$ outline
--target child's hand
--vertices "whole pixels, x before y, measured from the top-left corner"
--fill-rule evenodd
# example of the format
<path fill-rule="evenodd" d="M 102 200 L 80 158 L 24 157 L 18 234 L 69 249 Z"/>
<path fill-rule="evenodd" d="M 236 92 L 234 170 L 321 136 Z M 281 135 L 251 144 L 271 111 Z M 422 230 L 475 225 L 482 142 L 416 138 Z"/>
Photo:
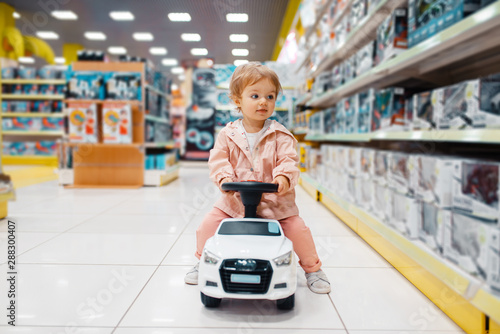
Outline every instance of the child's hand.
<path fill-rule="evenodd" d="M 282 175 L 278 175 L 273 181 L 272 183 L 277 184 L 278 184 L 278 195 L 281 195 L 287 192 L 290 188 L 290 184 L 288 178 Z"/>
<path fill-rule="evenodd" d="M 233 179 L 231 178 L 225 178 L 221 180 L 220 185 L 221 188 L 220 188 L 222 192 L 230 195 L 234 194 L 234 191 L 226 191 L 222 190 L 222 184 L 229 182 L 233 182 Z"/>

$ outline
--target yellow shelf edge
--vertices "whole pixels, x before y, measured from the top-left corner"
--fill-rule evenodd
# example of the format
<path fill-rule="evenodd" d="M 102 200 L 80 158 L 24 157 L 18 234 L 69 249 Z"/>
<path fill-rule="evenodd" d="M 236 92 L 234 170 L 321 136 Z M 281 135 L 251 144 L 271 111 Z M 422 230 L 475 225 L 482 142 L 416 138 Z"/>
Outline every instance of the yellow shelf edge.
<path fill-rule="evenodd" d="M 66 116 L 63 112 L 49 113 L 29 112 L 2 112 L 1 115 L 3 117 L 47 117 L 62 118 Z"/>
<path fill-rule="evenodd" d="M 50 95 L 41 95 L 37 94 L 32 95 L 26 94 L 2 94 L 2 98 L 5 99 L 26 100 L 62 100 L 66 97 L 62 94 Z"/>
<path fill-rule="evenodd" d="M 2 155 L 2 163 L 6 165 L 42 165 L 57 166 L 58 160 L 58 156 L 16 156 Z"/>
<path fill-rule="evenodd" d="M 7 130 L 2 132 L 3 135 L 17 135 L 36 136 L 62 136 L 65 134 L 64 131 L 9 131 Z"/>

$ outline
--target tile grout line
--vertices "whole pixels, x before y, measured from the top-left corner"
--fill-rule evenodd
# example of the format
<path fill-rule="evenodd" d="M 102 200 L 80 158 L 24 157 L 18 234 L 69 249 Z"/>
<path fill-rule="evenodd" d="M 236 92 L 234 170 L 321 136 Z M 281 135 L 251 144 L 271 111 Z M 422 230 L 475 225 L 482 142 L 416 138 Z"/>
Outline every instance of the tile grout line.
<path fill-rule="evenodd" d="M 192 217 L 186 224 L 183 230 L 181 231 L 172 245 L 165 255 L 159 263 L 156 268 L 151 275 L 132 302 L 118 322 L 116 326 L 111 333 L 112 334 L 118 329 L 121 323 L 144 290 L 146 288 L 150 281 L 158 270 L 158 269 L 163 266 L 161 265 L 171 251 L 172 249 L 179 240 L 182 235 L 192 221 L 196 215 L 193 215 L 193 219 Z"/>
<path fill-rule="evenodd" d="M 328 297 L 338 316 L 342 324 L 343 325 L 346 332 L 346 334 L 349 334 L 349 332 L 336 306 L 332 299 L 331 295 L 332 294 L 328 293 Z"/>

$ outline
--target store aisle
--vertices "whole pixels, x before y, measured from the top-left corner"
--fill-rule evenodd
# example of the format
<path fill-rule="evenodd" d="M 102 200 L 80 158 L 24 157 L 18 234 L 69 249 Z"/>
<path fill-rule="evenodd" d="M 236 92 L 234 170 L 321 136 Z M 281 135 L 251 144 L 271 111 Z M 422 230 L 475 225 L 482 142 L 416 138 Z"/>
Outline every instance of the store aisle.
<path fill-rule="evenodd" d="M 9 218 L 16 223 L 18 253 L 17 312 L 17 328 L 8 327 L 2 311 L 0 333 L 199 333 L 203 334 L 248 333 L 341 333 L 360 334 L 411 333 L 454 334 L 463 332 L 410 283 L 329 211 L 298 187 L 297 200 L 301 214 L 311 228 L 324 268 L 332 283 L 332 293 L 325 295 L 312 294 L 306 286 L 303 272 L 299 267 L 299 281 L 295 309 L 289 312 L 277 310 L 272 302 L 262 301 L 224 300 L 219 309 L 205 309 L 201 303 L 197 286 L 184 285 L 183 277 L 195 262 L 194 252 L 195 230 L 204 213 L 210 209 L 218 194 L 208 179 L 208 170 L 200 163 L 182 165 L 179 179 L 164 187 L 129 190 L 63 189 L 54 181 L 18 189 L 16 202 L 9 203 Z M 7 305 L 6 259 L 7 221 L 0 222 L 0 277 L 1 305 Z"/>

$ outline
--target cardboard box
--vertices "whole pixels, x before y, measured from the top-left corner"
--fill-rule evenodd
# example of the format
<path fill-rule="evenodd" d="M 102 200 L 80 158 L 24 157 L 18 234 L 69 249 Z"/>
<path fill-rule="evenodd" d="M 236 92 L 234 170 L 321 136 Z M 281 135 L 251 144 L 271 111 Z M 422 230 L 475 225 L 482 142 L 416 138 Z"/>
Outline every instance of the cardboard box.
<path fill-rule="evenodd" d="M 416 97 L 417 96 L 413 95 L 409 98 L 405 99 L 405 116 L 404 127 L 405 131 L 412 131 L 414 127 L 413 123 L 414 113 L 415 102 L 414 101 Z"/>
<path fill-rule="evenodd" d="M 386 186 L 387 184 L 387 175 L 389 167 L 388 157 L 389 153 L 388 151 L 375 150 L 373 155 L 373 159 L 371 165 L 371 172 L 372 180 L 381 185 Z"/>
<path fill-rule="evenodd" d="M 97 107 L 95 103 L 85 103 L 69 102 L 66 110 L 68 117 L 69 133 L 68 138 L 70 142 L 81 143 L 85 142 L 90 143 L 96 143 L 98 140 L 97 126 L 98 128 Z"/>
<path fill-rule="evenodd" d="M 419 199 L 428 203 L 430 203 L 442 209 L 446 208 L 448 209 L 452 207 L 452 181 L 454 168 L 454 159 L 444 157 L 434 156 L 419 155 L 415 157 L 415 172 L 413 173 L 416 177 L 415 196 Z"/>
<path fill-rule="evenodd" d="M 371 182 L 373 187 L 373 191 L 372 212 L 381 222 L 386 222 L 388 218 L 387 214 L 388 212 L 388 204 L 390 200 L 390 195 L 389 191 L 387 187 L 376 182 Z"/>
<path fill-rule="evenodd" d="M 407 49 L 408 45 L 407 38 L 408 31 L 407 18 L 407 12 L 406 8 L 399 8 L 394 10 L 388 18 L 383 21 L 381 25 L 377 29 L 377 47 L 376 51 L 377 63 L 378 64 L 387 60 Z"/>
<path fill-rule="evenodd" d="M 414 95 L 414 101 L 413 130 L 429 130 L 438 128 L 438 116 L 442 114 L 443 102 L 443 89 L 442 88 L 420 93 Z"/>
<path fill-rule="evenodd" d="M 122 100 L 142 100 L 141 73 L 137 72 L 110 72 L 105 74 L 106 96 L 107 99 Z"/>
<path fill-rule="evenodd" d="M 356 204 L 368 212 L 371 212 L 374 199 L 374 187 L 373 182 L 366 180 L 361 177 L 357 177 L 354 181 L 355 181 Z"/>
<path fill-rule="evenodd" d="M 104 99 L 105 95 L 104 83 L 103 74 L 97 71 L 77 71 L 73 72 L 71 70 L 67 72 L 68 92 L 68 97 L 78 99 Z"/>
<path fill-rule="evenodd" d="M 479 110 L 479 80 L 472 80 L 463 82 L 443 88 L 443 105 L 442 112 L 438 115 L 438 119 L 437 123 L 440 129 L 461 129 L 472 128 L 474 116 Z"/>
<path fill-rule="evenodd" d="M 388 216 L 387 224 L 396 229 L 396 230 L 410 239 L 418 239 L 419 235 L 421 204 L 416 198 L 409 197 L 394 190 L 389 190 L 389 194 L 390 198 L 387 207 L 388 211 L 387 218 Z"/>
<path fill-rule="evenodd" d="M 369 43 L 363 47 L 356 53 L 355 62 L 355 78 L 365 73 L 371 69 L 374 65 L 375 52 L 376 50 L 375 45 L 375 41 Z"/>
<path fill-rule="evenodd" d="M 358 133 L 366 133 L 370 132 L 371 128 L 371 118 L 373 113 L 374 93 L 373 88 L 368 90 L 360 93 L 356 95 L 358 102 L 358 115 L 357 119 L 358 127 Z"/>
<path fill-rule="evenodd" d="M 335 134 L 345 134 L 346 132 L 346 115 L 344 107 L 344 103 L 342 99 L 339 103 L 338 102 L 336 108 L 337 110 L 335 116 Z"/>
<path fill-rule="evenodd" d="M 451 222 L 452 211 L 440 209 L 432 204 L 424 202 L 420 202 L 421 208 L 421 212 L 419 230 L 419 239 L 423 241 L 426 245 L 439 254 L 443 254 L 445 226 Z"/>
<path fill-rule="evenodd" d="M 394 191 L 410 196 L 414 195 L 413 183 L 411 179 L 412 175 L 410 171 L 410 155 L 405 153 L 397 152 L 390 152 L 388 155 L 388 167 L 387 179 L 388 187 Z"/>
<path fill-rule="evenodd" d="M 361 175 L 361 155 L 362 149 L 357 147 L 349 147 L 345 150 L 347 150 L 347 170 L 348 174 L 352 176 L 356 176 Z"/>
<path fill-rule="evenodd" d="M 357 102 L 359 102 L 355 94 L 350 97 L 343 99 L 343 110 L 345 114 L 345 134 L 350 134 L 357 133 L 358 131 L 357 116 L 358 106 Z"/>
<path fill-rule="evenodd" d="M 489 246 L 487 270 L 487 282 L 493 289 L 500 290 L 500 229 L 490 229 L 488 237 L 488 246 Z"/>
<path fill-rule="evenodd" d="M 108 102 L 103 104 L 102 108 L 103 116 L 102 127 L 103 125 L 103 143 L 132 143 L 132 116 L 131 105 L 124 103 L 116 103 Z"/>
<path fill-rule="evenodd" d="M 404 93 L 404 89 L 400 88 L 389 88 L 377 91 L 376 90 L 375 97 L 374 107 L 372 115 L 372 131 L 383 130 L 404 130 L 405 106 Z"/>
<path fill-rule="evenodd" d="M 490 163 L 481 161 L 467 160 L 455 160 L 452 181 L 452 193 L 453 191 L 452 201 L 454 209 L 467 214 L 473 216 L 488 220 L 496 221 L 500 221 L 499 196 L 499 177 L 500 163 Z"/>
<path fill-rule="evenodd" d="M 479 79 L 479 108 L 473 118 L 474 127 L 485 128 L 500 128 L 500 74 L 496 74 Z"/>
<path fill-rule="evenodd" d="M 445 224 L 444 235 L 444 249 L 443 253 L 446 258 L 455 263 L 467 272 L 480 277 L 486 279 L 488 261 L 489 245 L 488 246 L 489 236 L 493 227 L 473 217 L 453 212 L 451 221 Z"/>

